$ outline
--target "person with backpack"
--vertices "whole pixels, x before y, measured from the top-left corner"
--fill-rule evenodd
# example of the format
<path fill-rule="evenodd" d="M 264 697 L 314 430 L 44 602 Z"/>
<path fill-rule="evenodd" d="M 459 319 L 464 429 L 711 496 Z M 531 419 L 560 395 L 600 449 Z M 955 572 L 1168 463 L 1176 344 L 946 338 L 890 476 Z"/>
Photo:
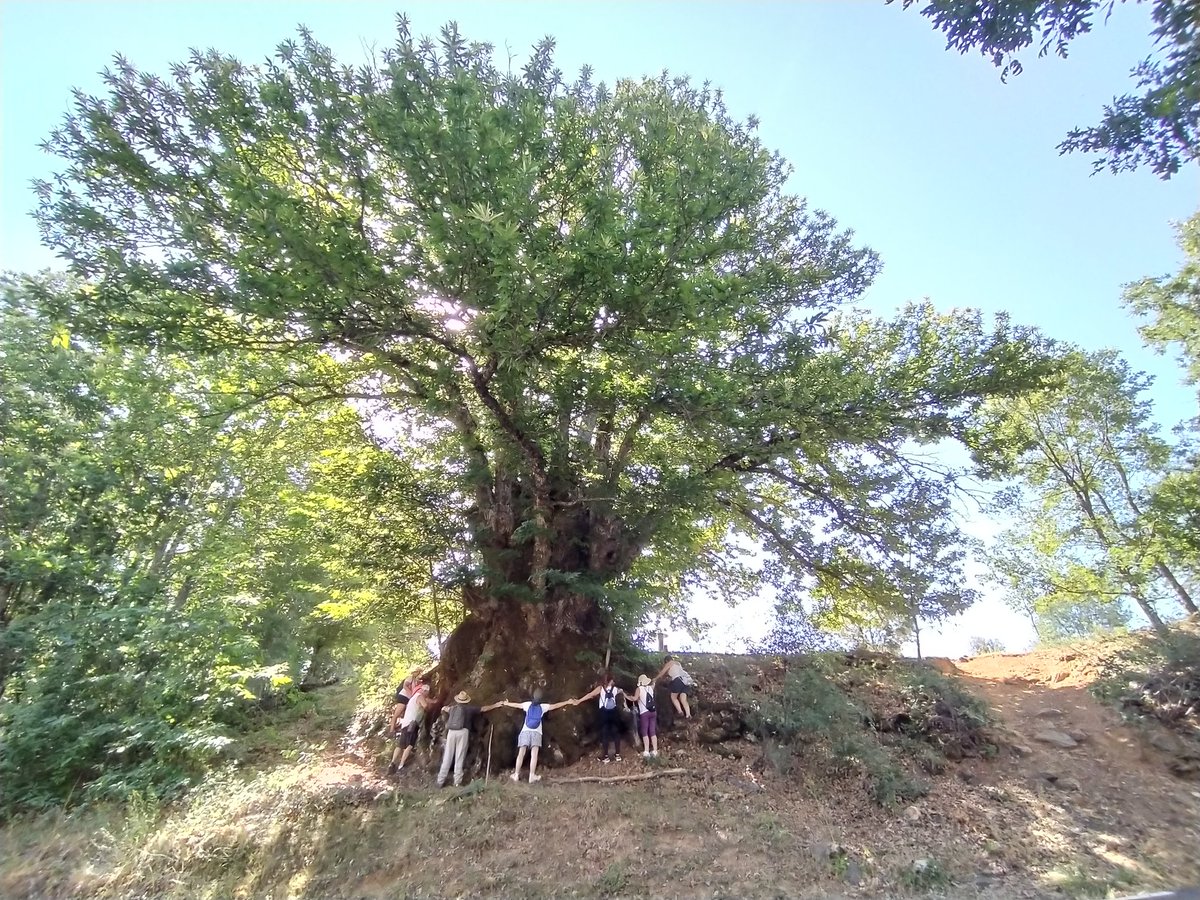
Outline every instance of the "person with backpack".
<path fill-rule="evenodd" d="M 600 683 L 590 692 L 576 701 L 582 703 L 598 697 L 599 717 L 598 721 L 602 755 L 599 760 L 607 765 L 613 757 L 618 762 L 622 761 L 620 743 L 621 721 L 618 705 L 618 698 L 629 696 L 616 685 L 611 672 L 605 672 Z M 613 755 L 608 754 L 610 743 L 613 749 Z"/>
<path fill-rule="evenodd" d="M 534 690 L 531 701 L 516 703 L 506 700 L 501 701 L 495 706 L 503 706 L 522 711 L 525 717 L 522 728 L 518 735 L 518 751 L 514 771 L 510 777 L 515 783 L 519 780 L 527 748 L 530 754 L 529 783 L 535 783 L 542 778 L 536 774 L 539 752 L 542 745 L 542 720 L 546 714 L 562 707 L 580 703 L 577 699 L 568 700 L 553 704 L 543 703 L 543 691 L 539 688 Z"/>
<path fill-rule="evenodd" d="M 657 681 L 666 676 L 670 679 L 669 684 L 670 699 L 677 713 L 685 719 L 690 719 L 692 715 L 688 700 L 688 695 L 694 685 L 694 681 L 673 656 L 667 655 L 664 660 L 664 665 L 654 680 Z"/>
<path fill-rule="evenodd" d="M 626 694 L 627 700 L 633 705 L 636 712 L 638 724 L 638 733 L 644 744 L 643 757 L 647 759 L 658 757 L 657 729 L 657 714 L 653 684 L 647 675 L 643 674 L 638 677 L 637 686 L 633 695 Z"/>
<path fill-rule="evenodd" d="M 443 713 L 447 715 L 447 725 L 442 762 L 436 781 L 437 787 L 442 788 L 447 781 L 452 761 L 454 765 L 454 787 L 460 787 L 462 782 L 470 734 L 476 720 L 480 714 L 489 712 L 502 704 L 498 703 L 482 707 L 471 705 L 471 699 L 467 691 L 460 691 L 454 698 L 454 702 L 443 709 Z"/>

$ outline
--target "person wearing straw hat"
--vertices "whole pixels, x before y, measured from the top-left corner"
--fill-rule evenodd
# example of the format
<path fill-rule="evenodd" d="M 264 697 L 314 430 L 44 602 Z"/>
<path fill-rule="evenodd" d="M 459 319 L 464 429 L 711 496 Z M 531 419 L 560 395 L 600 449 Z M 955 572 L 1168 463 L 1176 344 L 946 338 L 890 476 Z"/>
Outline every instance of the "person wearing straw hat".
<path fill-rule="evenodd" d="M 643 674 L 638 677 L 637 686 L 633 695 L 626 694 L 627 700 L 633 705 L 637 715 L 638 733 L 644 744 L 643 758 L 649 759 L 658 757 L 657 729 L 657 715 L 653 684 L 649 676 Z"/>
<path fill-rule="evenodd" d="M 502 705 L 498 703 L 483 707 L 471 705 L 471 698 L 466 691 L 460 691 L 454 698 L 454 702 L 443 709 L 443 714 L 447 715 L 447 726 L 442 760 L 436 783 L 439 788 L 444 786 L 448 777 L 452 761 L 454 765 L 454 787 L 461 786 L 469 741 L 469 736 L 477 718 L 482 713 L 486 713 Z"/>

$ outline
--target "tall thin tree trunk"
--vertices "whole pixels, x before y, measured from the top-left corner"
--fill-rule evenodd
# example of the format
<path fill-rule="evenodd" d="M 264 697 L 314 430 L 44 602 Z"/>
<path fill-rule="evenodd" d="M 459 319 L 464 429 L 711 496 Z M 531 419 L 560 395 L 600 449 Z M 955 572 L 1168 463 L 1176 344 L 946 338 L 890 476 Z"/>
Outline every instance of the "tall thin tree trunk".
<path fill-rule="evenodd" d="M 1160 635 L 1165 636 L 1168 632 L 1167 626 L 1155 610 L 1153 606 L 1143 593 L 1139 587 L 1130 586 L 1130 594 L 1146 616 L 1152 625 Z"/>
<path fill-rule="evenodd" d="M 1157 562 L 1156 568 L 1160 574 L 1170 583 L 1184 608 L 1191 614 L 1195 614 L 1200 613 L 1200 610 L 1185 587 L 1178 581 L 1169 567 L 1164 562 Z"/>
<path fill-rule="evenodd" d="M 430 590 L 439 658 L 440 658 L 443 647 L 443 638 L 435 579 L 434 574 L 433 560 L 430 557 L 427 561 L 428 565 L 428 570 Z"/>

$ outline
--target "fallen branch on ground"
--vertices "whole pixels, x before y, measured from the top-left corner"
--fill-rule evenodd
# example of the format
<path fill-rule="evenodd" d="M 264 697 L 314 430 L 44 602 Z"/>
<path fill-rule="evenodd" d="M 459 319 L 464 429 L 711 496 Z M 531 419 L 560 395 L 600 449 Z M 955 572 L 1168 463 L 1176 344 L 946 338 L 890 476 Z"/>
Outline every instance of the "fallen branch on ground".
<path fill-rule="evenodd" d="M 608 777 L 596 776 L 585 776 L 559 780 L 555 780 L 556 784 L 582 783 L 586 782 L 597 783 L 610 783 L 645 780 L 654 778 L 687 774 L 687 770 L 680 768 L 672 768 L 659 771 L 630 775 L 621 775 Z"/>

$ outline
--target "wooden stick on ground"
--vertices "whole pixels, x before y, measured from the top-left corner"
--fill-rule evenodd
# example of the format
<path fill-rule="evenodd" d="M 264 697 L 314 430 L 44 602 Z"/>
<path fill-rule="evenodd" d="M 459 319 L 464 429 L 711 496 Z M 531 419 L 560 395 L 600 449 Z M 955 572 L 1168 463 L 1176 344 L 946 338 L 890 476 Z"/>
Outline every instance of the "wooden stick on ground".
<path fill-rule="evenodd" d="M 555 779 L 554 784 L 589 783 L 613 783 L 644 780 L 663 777 L 687 774 L 687 770 L 680 768 L 672 768 L 659 771 L 628 775 L 621 775 L 608 777 L 596 776 L 585 776 L 566 779 Z"/>

